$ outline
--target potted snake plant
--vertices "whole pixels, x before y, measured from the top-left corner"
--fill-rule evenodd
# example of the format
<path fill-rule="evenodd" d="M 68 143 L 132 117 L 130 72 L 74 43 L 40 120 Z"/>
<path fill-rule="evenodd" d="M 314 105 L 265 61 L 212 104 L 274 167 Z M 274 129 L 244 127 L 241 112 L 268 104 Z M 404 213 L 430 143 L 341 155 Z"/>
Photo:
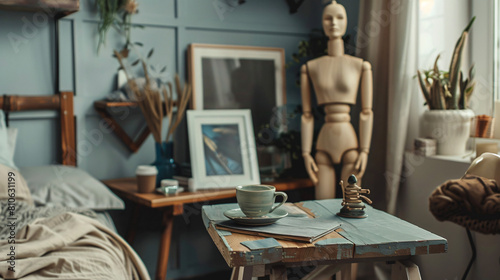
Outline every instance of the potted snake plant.
<path fill-rule="evenodd" d="M 455 46 L 448 71 L 443 71 L 439 69 L 437 64 L 440 57 L 438 54 L 432 69 L 422 72 L 417 70 L 417 75 L 420 87 L 426 101 L 429 110 L 425 111 L 423 117 L 423 136 L 436 139 L 437 141 L 437 154 L 444 155 L 461 155 L 466 153 L 466 144 L 470 134 L 470 129 L 471 121 L 474 116 L 474 112 L 468 108 L 470 97 L 474 90 L 476 83 L 474 77 L 475 71 L 474 66 L 471 67 L 466 78 L 461 70 L 462 55 L 469 32 L 469 31 L 476 17 L 473 17 L 462 33 Z"/>

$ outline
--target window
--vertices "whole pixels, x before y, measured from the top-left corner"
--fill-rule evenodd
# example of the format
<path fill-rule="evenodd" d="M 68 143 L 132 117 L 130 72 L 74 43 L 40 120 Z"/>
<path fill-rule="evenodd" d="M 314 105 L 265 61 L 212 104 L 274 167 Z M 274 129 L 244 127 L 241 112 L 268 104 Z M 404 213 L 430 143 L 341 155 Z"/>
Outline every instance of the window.
<path fill-rule="evenodd" d="M 494 111 L 493 101 L 500 98 L 496 84 L 500 81 L 500 63 L 498 59 L 500 52 L 497 32 L 499 19 L 498 0 L 479 1 L 459 0 L 420 0 L 419 23 L 419 69 L 432 69 L 436 56 L 441 55 L 438 64 L 440 70 L 448 71 L 451 58 L 456 42 L 464 28 L 474 15 L 476 18 L 467 41 L 467 49 L 463 52 L 462 69 L 466 78 L 470 67 L 474 63 L 476 86 L 469 105 L 476 115 L 486 114 L 492 116 Z"/>

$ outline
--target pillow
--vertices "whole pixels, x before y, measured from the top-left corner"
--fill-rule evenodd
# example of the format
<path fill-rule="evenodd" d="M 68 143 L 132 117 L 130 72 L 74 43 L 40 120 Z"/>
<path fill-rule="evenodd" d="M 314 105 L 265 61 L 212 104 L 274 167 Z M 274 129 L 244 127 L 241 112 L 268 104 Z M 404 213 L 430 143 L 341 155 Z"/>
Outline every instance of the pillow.
<path fill-rule="evenodd" d="M 0 110 L 0 163 L 15 169 L 17 170 L 18 169 L 13 160 L 14 155 L 14 151 L 10 145 L 9 144 L 9 133 L 5 123 L 5 118 L 3 110 Z M 15 139 L 14 138 L 14 143 L 15 143 Z M 17 137 L 17 132 L 16 135 Z"/>
<path fill-rule="evenodd" d="M 32 197 L 36 205 L 57 205 L 69 207 L 82 208 L 97 210 L 120 209 L 124 209 L 124 205 L 123 201 L 110 191 L 106 186 L 83 170 L 75 167 L 60 165 L 49 165 L 45 166 L 24 167 L 20 170 L 26 181 L 31 192 Z"/>
<path fill-rule="evenodd" d="M 12 158 L 14 158 L 14 156 L 16 145 L 17 137 L 18 133 L 18 129 L 16 128 L 8 127 L 7 130 L 7 138 L 8 142 L 7 143 L 10 151 L 12 155 Z"/>
<path fill-rule="evenodd" d="M 0 164 L 0 200 L 7 200 L 10 202 L 25 201 L 33 205 L 33 202 L 30 191 L 25 180 L 20 172 L 6 165 Z"/>

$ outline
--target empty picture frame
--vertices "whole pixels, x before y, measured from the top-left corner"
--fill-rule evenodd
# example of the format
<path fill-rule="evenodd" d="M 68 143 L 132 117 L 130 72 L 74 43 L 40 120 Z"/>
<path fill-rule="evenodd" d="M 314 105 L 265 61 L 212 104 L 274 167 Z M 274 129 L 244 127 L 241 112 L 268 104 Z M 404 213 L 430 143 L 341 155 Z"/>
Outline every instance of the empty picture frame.
<path fill-rule="evenodd" d="M 214 189 L 235 187 L 239 185 L 259 184 L 260 180 L 257 161 L 255 143 L 251 119 L 250 110 L 245 109 L 241 110 L 205 110 L 201 111 L 187 110 L 188 131 L 192 174 L 193 182 L 191 191 L 202 189 Z"/>
<path fill-rule="evenodd" d="M 280 48 L 226 45 L 190 44 L 188 53 L 189 80 L 193 87 L 192 109 L 251 109 L 254 132 L 259 132 L 265 125 L 270 123 L 273 116 L 273 108 L 286 104 L 284 49 Z"/>

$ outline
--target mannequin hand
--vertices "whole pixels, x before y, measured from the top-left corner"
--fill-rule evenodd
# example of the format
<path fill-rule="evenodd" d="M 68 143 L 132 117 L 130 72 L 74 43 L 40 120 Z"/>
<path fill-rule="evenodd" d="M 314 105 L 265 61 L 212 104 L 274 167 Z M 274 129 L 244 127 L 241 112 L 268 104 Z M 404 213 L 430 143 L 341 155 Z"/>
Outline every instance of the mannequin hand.
<path fill-rule="evenodd" d="M 313 181 L 314 185 L 317 185 L 318 181 L 318 168 L 313 157 L 309 154 L 305 154 L 303 155 L 305 164 L 306 170 L 311 180 Z"/>
<path fill-rule="evenodd" d="M 368 153 L 363 151 L 359 153 L 355 166 L 356 175 L 358 178 L 362 178 L 365 172 L 367 163 L 368 155 Z"/>

